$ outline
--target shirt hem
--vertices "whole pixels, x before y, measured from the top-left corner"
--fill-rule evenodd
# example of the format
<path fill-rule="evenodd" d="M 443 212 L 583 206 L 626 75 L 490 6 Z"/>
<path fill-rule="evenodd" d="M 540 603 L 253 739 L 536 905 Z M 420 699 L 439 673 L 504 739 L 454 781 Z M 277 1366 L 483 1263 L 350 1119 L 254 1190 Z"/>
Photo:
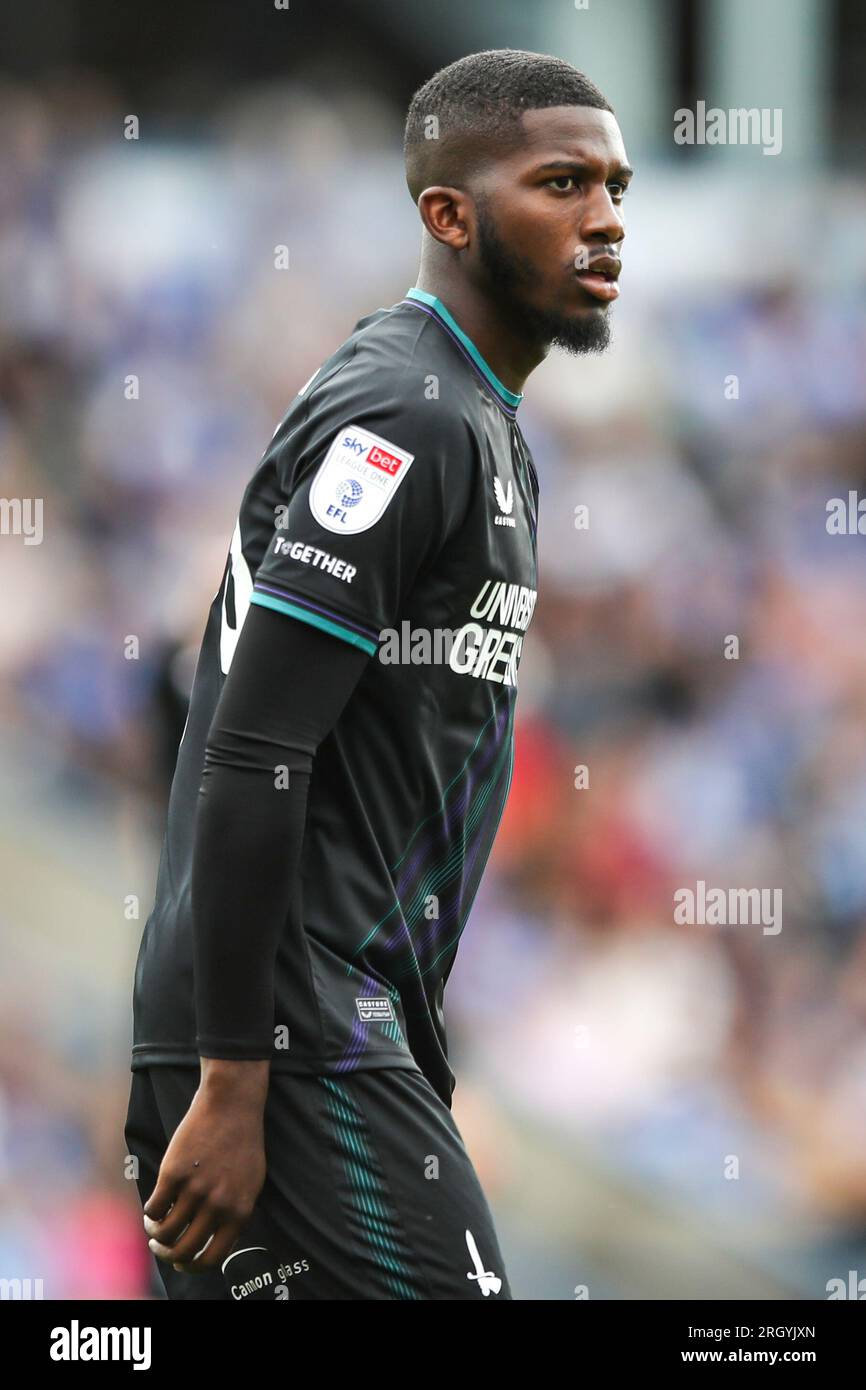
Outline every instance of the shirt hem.
<path fill-rule="evenodd" d="M 292 1057 L 276 1052 L 271 1060 L 270 1071 L 275 1072 L 297 1074 L 337 1071 L 352 1072 L 362 1070 L 392 1068 L 422 1071 L 412 1054 L 390 1053 L 366 1053 L 354 1061 L 343 1056 L 326 1058 L 312 1056 Z M 201 1058 L 196 1048 L 183 1045 L 148 1045 L 138 1044 L 131 1050 L 130 1071 L 163 1065 L 199 1065 Z"/>

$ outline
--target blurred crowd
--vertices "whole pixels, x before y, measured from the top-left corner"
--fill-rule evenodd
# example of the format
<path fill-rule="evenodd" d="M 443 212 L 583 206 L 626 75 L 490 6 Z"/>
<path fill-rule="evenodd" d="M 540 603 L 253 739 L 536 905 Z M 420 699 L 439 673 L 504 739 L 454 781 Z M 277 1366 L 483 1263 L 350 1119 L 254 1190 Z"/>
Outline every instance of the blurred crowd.
<path fill-rule="evenodd" d="M 810 1298 L 866 1250 L 866 575 L 864 535 L 828 533 L 827 501 L 866 493 L 866 277 L 802 264 L 802 228 L 779 217 L 762 229 L 759 192 L 748 203 L 749 236 L 773 235 L 768 261 L 742 255 L 744 207 L 722 184 L 693 193 L 680 170 L 662 166 L 634 180 L 634 224 L 610 353 L 595 360 L 555 354 L 529 379 L 519 417 L 540 474 L 539 601 L 521 662 L 516 761 L 509 806 L 447 989 L 456 1110 L 498 1211 L 514 1205 L 513 1167 L 490 1137 L 508 1115 L 692 1221 L 769 1270 L 784 1262 L 786 1287 Z M 4 895 L 0 931 L 9 969 L 0 999 L 0 1274 L 44 1276 L 47 1297 L 145 1298 L 154 1286 L 123 1152 L 132 974 L 198 642 L 220 577 L 241 491 L 293 395 L 366 312 L 397 302 L 416 279 L 419 230 L 399 160 L 400 113 L 357 91 L 325 101 L 302 86 L 262 87 L 226 96 L 205 132 L 158 128 L 141 112 L 137 139 L 125 139 L 127 113 L 109 86 L 79 73 L 65 86 L 0 89 L 0 495 L 45 500 L 42 544 L 0 536 L 0 744 Z M 710 887 L 782 890 L 783 926 L 676 924 L 673 894 L 702 880 Z M 118 892 L 108 914 L 123 922 L 124 873 L 132 862 L 140 914 L 101 936 L 99 896 Z M 845 185 L 845 238 L 866 246 L 866 194 Z M 683 265 L 674 264 L 671 205 L 690 216 Z M 791 203 L 809 205 L 806 174 Z"/>

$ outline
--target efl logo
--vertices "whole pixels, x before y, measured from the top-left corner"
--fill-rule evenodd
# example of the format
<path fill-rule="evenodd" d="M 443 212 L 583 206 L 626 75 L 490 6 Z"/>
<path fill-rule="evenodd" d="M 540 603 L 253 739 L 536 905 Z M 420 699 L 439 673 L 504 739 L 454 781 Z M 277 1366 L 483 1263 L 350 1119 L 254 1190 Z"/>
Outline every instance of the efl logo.
<path fill-rule="evenodd" d="M 378 436 L 361 426 L 351 425 L 348 432 L 340 431 L 332 441 L 310 488 L 309 503 L 313 518 L 326 530 L 348 536 L 368 530 L 379 521 L 408 475 L 414 456 L 393 442 Z"/>
<path fill-rule="evenodd" d="M 370 448 L 366 461 L 385 471 L 391 476 L 395 476 L 402 465 L 402 460 L 384 450 L 376 444 Z"/>

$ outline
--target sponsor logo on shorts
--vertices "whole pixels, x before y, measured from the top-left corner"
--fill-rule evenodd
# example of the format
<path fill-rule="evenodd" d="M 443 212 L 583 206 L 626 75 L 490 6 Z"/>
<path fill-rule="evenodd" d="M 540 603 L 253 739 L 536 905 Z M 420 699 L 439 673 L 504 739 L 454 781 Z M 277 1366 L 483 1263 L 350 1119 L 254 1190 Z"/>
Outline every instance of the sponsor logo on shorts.
<path fill-rule="evenodd" d="M 263 1246 L 249 1246 L 233 1251 L 222 1264 L 221 1268 L 232 1298 L 237 1301 L 248 1299 L 255 1301 L 284 1301 L 289 1299 L 288 1281 L 294 1277 L 310 1271 L 310 1265 L 307 1258 L 277 1263 L 274 1256 Z"/>
<path fill-rule="evenodd" d="M 395 1016 L 391 999 L 386 996 L 383 997 L 362 997 L 356 998 L 356 1006 L 359 1018 L 362 1022 L 378 1022 L 395 1021 Z"/>

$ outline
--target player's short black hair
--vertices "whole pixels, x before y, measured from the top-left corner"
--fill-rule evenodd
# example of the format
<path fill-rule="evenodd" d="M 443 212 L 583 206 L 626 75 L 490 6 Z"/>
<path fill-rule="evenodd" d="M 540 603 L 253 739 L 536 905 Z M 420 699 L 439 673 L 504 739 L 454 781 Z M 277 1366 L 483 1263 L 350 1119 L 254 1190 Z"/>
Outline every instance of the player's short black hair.
<path fill-rule="evenodd" d="M 409 106 L 404 133 L 404 154 L 407 185 L 414 202 L 425 188 L 437 184 L 465 187 L 474 174 L 513 147 L 522 136 L 520 121 L 523 111 L 556 106 L 579 105 L 614 112 L 600 90 L 585 75 L 558 57 L 520 50 L 499 49 L 471 54 L 439 70 L 415 93 Z"/>

